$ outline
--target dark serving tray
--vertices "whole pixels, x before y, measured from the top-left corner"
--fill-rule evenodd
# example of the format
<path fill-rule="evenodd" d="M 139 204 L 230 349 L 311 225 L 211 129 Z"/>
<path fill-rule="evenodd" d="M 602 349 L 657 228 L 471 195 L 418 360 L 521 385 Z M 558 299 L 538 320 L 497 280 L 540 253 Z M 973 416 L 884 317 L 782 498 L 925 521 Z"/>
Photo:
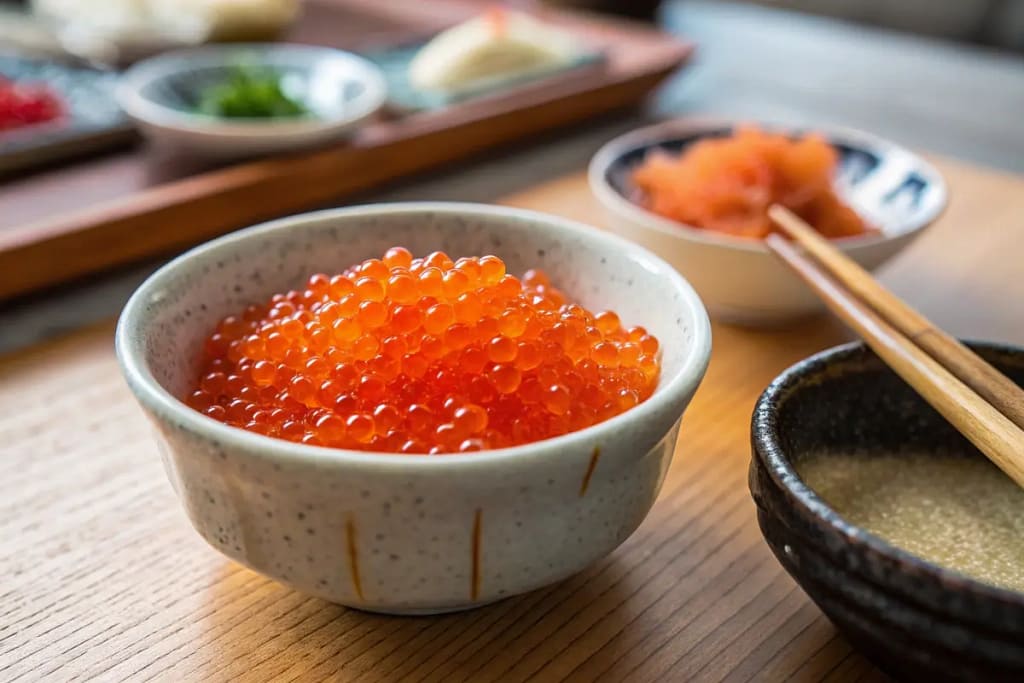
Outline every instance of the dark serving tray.
<path fill-rule="evenodd" d="M 17 56 L 0 55 L 0 76 L 16 82 L 42 83 L 50 87 L 61 97 L 68 109 L 68 115 L 59 120 L 0 132 L 0 175 L 76 156 L 125 145 L 135 139 L 134 129 L 114 101 L 114 87 L 117 77 L 116 73 Z"/>

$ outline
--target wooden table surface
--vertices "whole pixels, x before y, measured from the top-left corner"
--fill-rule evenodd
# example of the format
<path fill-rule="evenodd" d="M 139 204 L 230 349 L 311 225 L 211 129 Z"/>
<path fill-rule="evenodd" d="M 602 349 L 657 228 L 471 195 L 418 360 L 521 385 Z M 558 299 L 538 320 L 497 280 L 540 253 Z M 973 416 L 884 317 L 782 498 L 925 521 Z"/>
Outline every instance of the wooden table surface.
<path fill-rule="evenodd" d="M 795 360 L 848 338 L 834 321 L 822 316 L 786 330 L 754 331 L 715 324 L 710 370 L 684 420 L 676 456 L 657 504 L 641 527 L 611 556 L 561 584 L 467 613 L 435 617 L 390 617 L 365 614 L 306 597 L 222 558 L 191 529 L 164 476 L 148 425 L 123 384 L 114 360 L 109 322 L 0 361 L 0 681 L 73 680 L 189 681 L 406 680 L 414 681 L 623 680 L 835 681 L 884 680 L 884 676 L 858 655 L 781 569 L 760 538 L 746 484 L 749 418 L 755 398 L 772 377 Z M 944 218 L 887 269 L 885 280 L 946 328 L 969 336 L 1024 342 L 1024 294 L 1019 245 L 1024 244 L 1024 178 L 940 160 L 954 199 Z M 600 225 L 601 218 L 580 173 L 513 195 L 505 203 L 561 214 Z"/>

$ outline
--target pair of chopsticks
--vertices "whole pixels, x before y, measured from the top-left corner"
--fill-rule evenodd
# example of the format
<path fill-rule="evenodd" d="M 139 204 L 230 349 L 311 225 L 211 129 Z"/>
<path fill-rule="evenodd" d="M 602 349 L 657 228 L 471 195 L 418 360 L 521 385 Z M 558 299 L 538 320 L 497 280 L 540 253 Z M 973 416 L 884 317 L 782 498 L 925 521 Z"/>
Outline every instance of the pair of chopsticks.
<path fill-rule="evenodd" d="M 765 244 L 800 276 L 836 315 L 861 336 L 879 357 L 1008 476 L 1024 488 L 1024 390 L 954 338 L 940 329 L 878 282 L 865 270 L 833 246 L 810 226 L 786 208 L 775 204 L 769 211 L 769 216 L 793 242 L 778 234 L 768 235 Z"/>

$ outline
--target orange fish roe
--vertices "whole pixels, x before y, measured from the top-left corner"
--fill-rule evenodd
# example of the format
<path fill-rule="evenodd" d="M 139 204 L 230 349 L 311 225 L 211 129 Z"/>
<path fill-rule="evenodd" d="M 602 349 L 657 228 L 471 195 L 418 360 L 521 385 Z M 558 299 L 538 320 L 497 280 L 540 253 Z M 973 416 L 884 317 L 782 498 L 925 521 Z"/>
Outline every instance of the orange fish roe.
<path fill-rule="evenodd" d="M 642 204 L 655 213 L 697 228 L 750 238 L 763 238 L 775 229 L 767 213 L 772 203 L 779 203 L 793 211 L 825 236 L 831 238 L 849 237 L 875 231 L 864 220 L 838 197 L 833 188 L 833 177 L 838 161 L 837 151 L 820 135 L 810 134 L 794 139 L 784 135 L 768 133 L 749 126 L 741 126 L 730 137 L 705 139 L 689 146 L 678 157 L 659 152 L 651 153 L 634 172 L 632 178 L 643 194 Z"/>
<path fill-rule="evenodd" d="M 553 437 L 593 425 L 631 408 L 651 395 L 659 379 L 658 341 L 641 327 L 623 328 L 615 312 L 593 313 L 569 301 L 540 270 L 529 270 L 520 279 L 506 273 L 505 264 L 495 256 L 453 259 L 440 251 L 416 260 L 405 248 L 394 247 L 380 259 L 370 259 L 338 275 L 314 274 L 302 289 L 275 295 L 264 305 L 252 305 L 239 315 L 225 317 L 205 342 L 201 376 L 188 401 L 191 407 L 227 424 L 274 437 L 309 444 L 370 451 L 438 454 L 506 447 Z"/>

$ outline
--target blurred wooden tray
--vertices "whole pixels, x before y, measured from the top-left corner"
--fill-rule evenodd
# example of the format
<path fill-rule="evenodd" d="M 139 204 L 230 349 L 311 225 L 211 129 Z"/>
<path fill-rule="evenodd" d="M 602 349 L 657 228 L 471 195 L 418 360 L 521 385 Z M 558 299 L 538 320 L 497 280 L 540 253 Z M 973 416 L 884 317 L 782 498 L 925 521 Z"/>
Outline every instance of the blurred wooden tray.
<path fill-rule="evenodd" d="M 558 23 L 604 53 L 604 60 L 504 91 L 454 104 L 443 109 L 388 116 L 362 129 L 352 141 L 325 149 L 213 169 L 162 156 L 145 147 L 11 180 L 0 186 L 0 300 L 156 254 L 170 253 L 209 238 L 266 219 L 320 206 L 404 175 L 420 172 L 502 145 L 636 103 L 689 58 L 693 46 L 643 24 L 570 12 L 548 10 L 545 19 Z M 484 5 L 466 0 L 309 0 L 304 19 L 286 39 L 363 50 L 408 43 L 479 12 Z"/>

